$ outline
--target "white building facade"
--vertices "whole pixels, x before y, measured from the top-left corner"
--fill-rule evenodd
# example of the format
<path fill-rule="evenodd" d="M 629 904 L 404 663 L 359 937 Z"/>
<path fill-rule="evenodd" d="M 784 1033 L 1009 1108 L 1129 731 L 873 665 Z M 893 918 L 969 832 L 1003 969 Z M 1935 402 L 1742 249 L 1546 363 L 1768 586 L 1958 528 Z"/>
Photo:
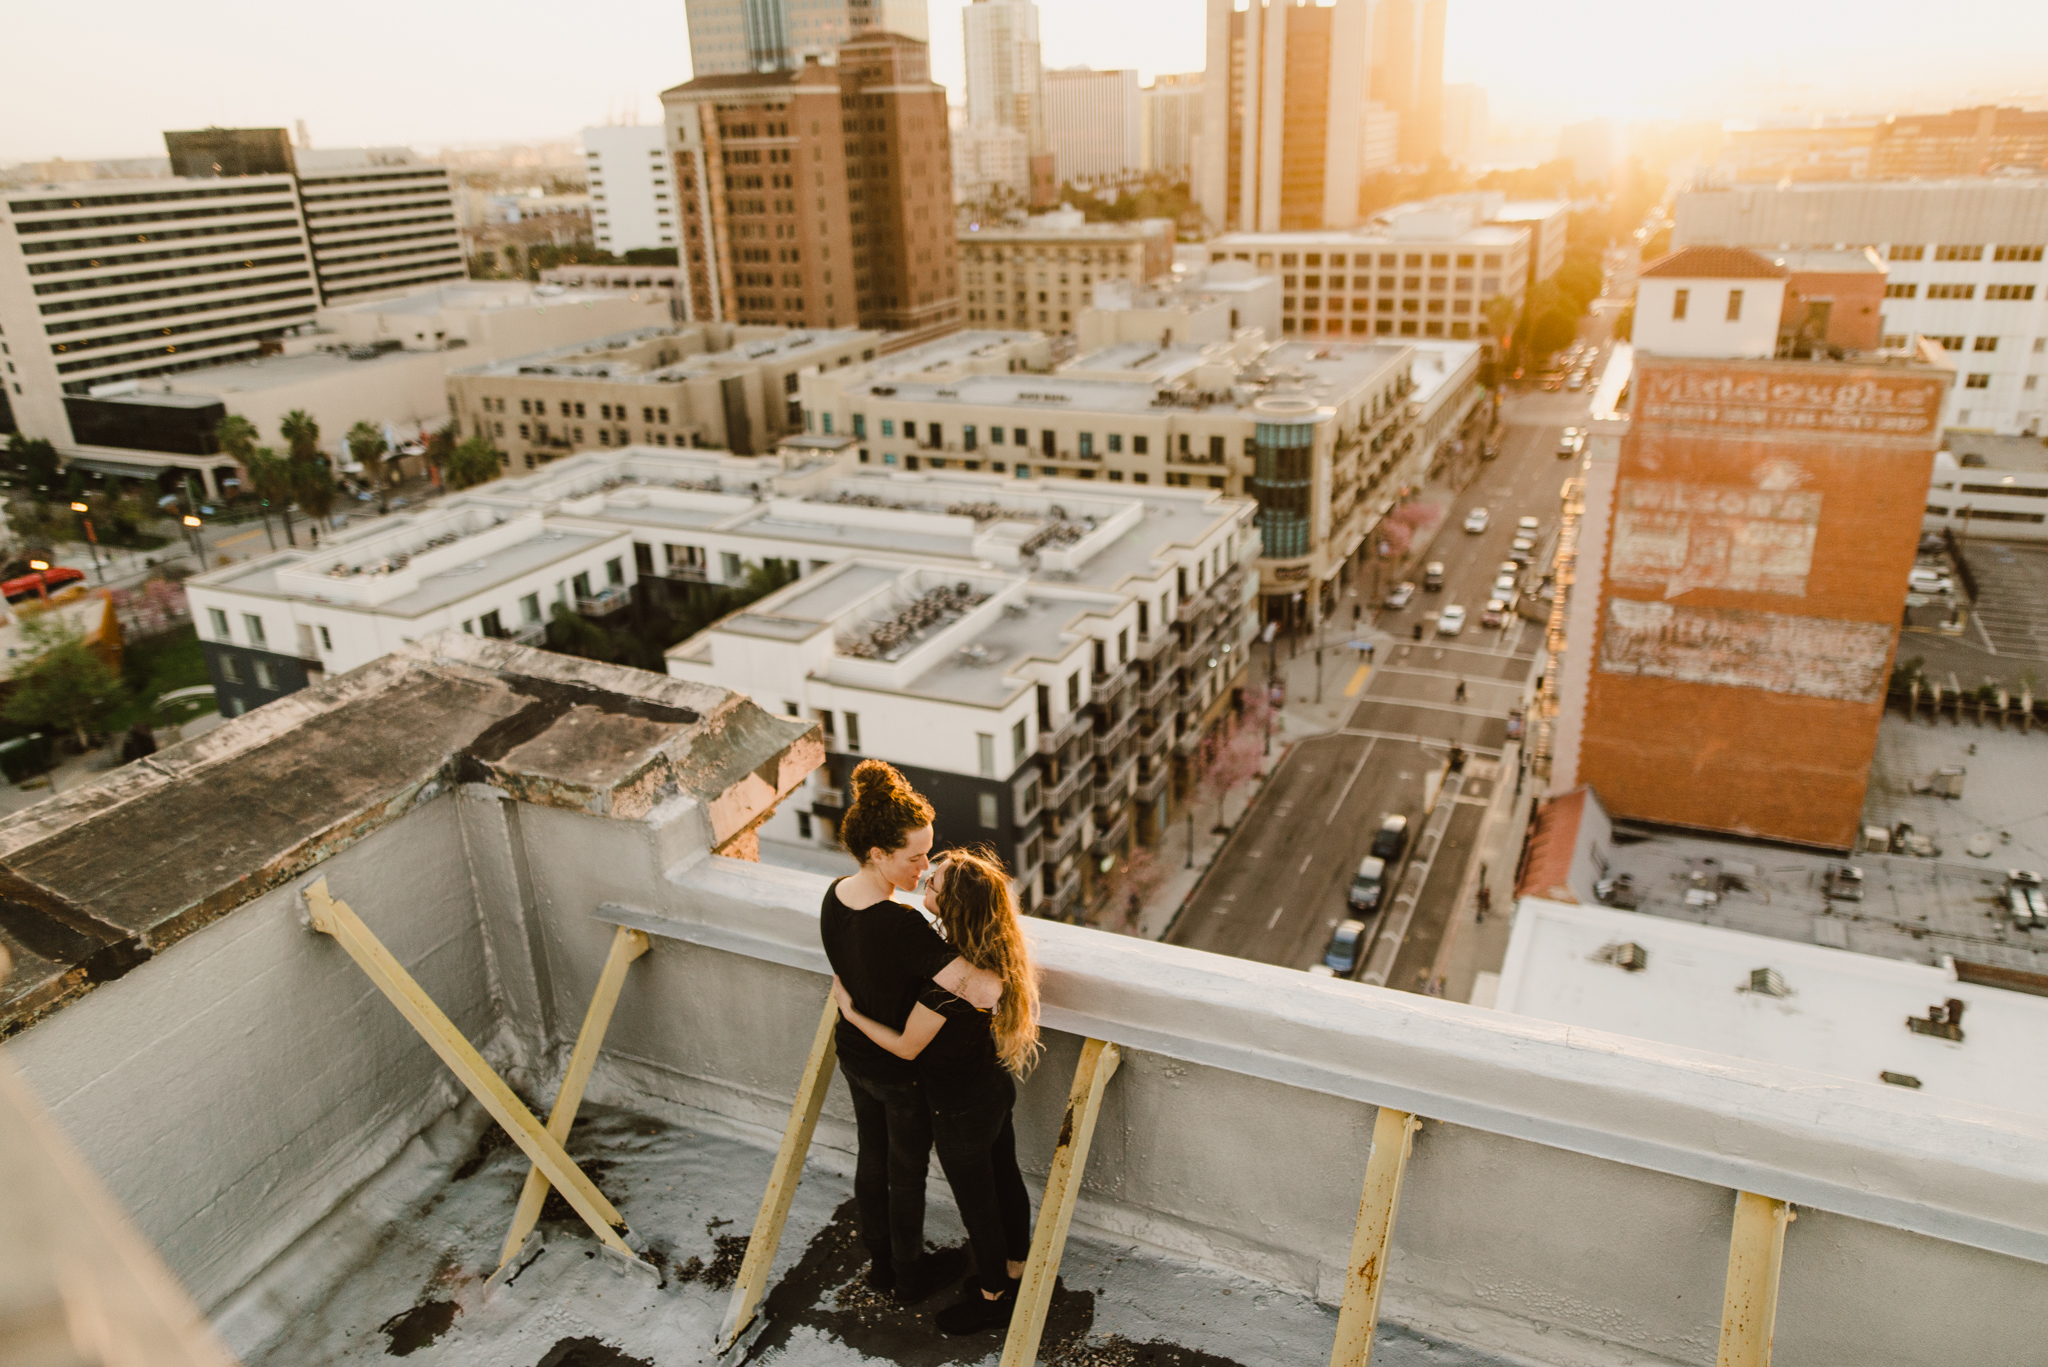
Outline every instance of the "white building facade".
<path fill-rule="evenodd" d="M 1077 68 L 1044 72 L 1047 137 L 1059 183 L 1117 184 L 1141 174 L 1144 160 L 1138 73 L 1134 70 L 1095 70 Z"/>
<path fill-rule="evenodd" d="M 1190 177 L 1197 161 L 1202 129 L 1204 73 L 1162 74 L 1141 91 L 1143 171 L 1178 178 Z"/>
<path fill-rule="evenodd" d="M 1959 373 L 1950 420 L 1955 427 L 2007 434 L 2043 434 L 2048 410 L 2048 264 L 2048 177 L 1983 178 L 1965 180 L 1788 184 L 1693 191 L 1678 195 L 1673 245 L 1750 246 L 1765 253 L 1775 248 L 1869 246 L 1887 265 L 1883 334 L 1887 348 L 1911 348 L 1922 338 L 1935 339 L 1949 352 Z"/>
<path fill-rule="evenodd" d="M 922 41 L 929 41 L 926 0 L 685 0 L 693 77 L 798 68 L 808 56 L 829 56 L 845 42 L 872 31 L 896 33 Z"/>
<path fill-rule="evenodd" d="M 407 148 L 382 147 L 327 150 L 300 149 L 295 153 L 298 185 L 323 303 L 332 303 L 466 278 L 466 269 L 450 174 L 445 167 L 424 163 Z"/>
<path fill-rule="evenodd" d="M 591 197 L 593 242 L 601 250 L 618 256 L 635 249 L 676 247 L 677 201 L 673 173 L 668 162 L 665 129 L 659 125 L 591 127 L 581 131 Z"/>

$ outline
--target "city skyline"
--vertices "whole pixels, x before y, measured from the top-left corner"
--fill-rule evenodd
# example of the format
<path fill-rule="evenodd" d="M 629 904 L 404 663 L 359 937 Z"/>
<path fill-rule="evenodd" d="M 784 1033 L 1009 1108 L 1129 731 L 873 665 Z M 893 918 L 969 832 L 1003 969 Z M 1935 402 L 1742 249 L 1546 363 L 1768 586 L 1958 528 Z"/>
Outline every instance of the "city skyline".
<path fill-rule="evenodd" d="M 338 33 L 296 14 L 228 0 L 203 28 L 171 22 L 161 9 L 115 0 L 92 11 L 38 9 L 18 18 L 12 33 L 26 50 L 55 54 L 0 92 L 0 161 L 156 156 L 162 127 L 308 125 L 315 146 L 403 143 L 425 148 L 564 138 L 636 107 L 646 123 L 659 119 L 658 92 L 693 75 L 683 4 L 634 0 L 611 14 L 636 40 L 579 68 L 553 56 L 544 83 L 520 77 L 541 15 L 522 23 L 516 6 L 485 30 L 458 13 L 372 4 L 364 22 Z M 1919 110 L 1986 102 L 2040 102 L 2042 85 L 2028 55 L 2048 49 L 2048 11 L 2005 0 L 1980 5 L 1970 32 L 1903 45 L 1894 39 L 1918 13 L 1899 0 L 1871 0 L 1859 25 L 1846 29 L 1826 12 L 1731 0 L 1708 28 L 1644 27 L 1613 0 L 1563 0 L 1538 10 L 1461 0 L 1450 5 L 1444 79 L 1486 87 L 1496 121 L 1547 126 L 1595 116 L 1743 119 L 1787 112 Z M 1072 0 L 1045 0 L 1041 9 L 1045 66 L 1137 67 L 1143 77 L 1203 69 L 1204 28 L 1199 0 L 1141 0 L 1109 9 Z M 956 105 L 964 100 L 961 0 L 928 0 L 933 76 Z M 388 36 L 402 27 L 409 52 L 453 52 L 459 58 L 422 71 L 393 58 Z M 1828 51 L 1826 66 L 1799 70 L 1776 54 Z M 1686 70 L 1655 57 L 1664 41 L 1683 42 Z M 322 52 L 325 73 L 273 54 Z M 121 91 L 121 99 L 77 100 L 80 87 Z M 111 28 L 130 39 L 110 48 L 99 40 Z M 45 111 L 67 109 L 60 126 Z M 1968 36 L 1993 32 L 1995 46 Z"/>

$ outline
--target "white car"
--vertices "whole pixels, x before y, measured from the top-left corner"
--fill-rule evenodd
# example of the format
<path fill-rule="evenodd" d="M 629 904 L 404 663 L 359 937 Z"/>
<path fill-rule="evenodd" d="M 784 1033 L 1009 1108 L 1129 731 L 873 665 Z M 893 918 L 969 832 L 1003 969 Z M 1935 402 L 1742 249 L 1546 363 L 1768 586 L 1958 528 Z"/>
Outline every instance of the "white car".
<path fill-rule="evenodd" d="M 1511 598 L 1519 590 L 1515 575 L 1504 574 L 1497 577 L 1492 588 L 1492 596 L 1501 599 Z"/>
<path fill-rule="evenodd" d="M 1518 534 L 1511 545 L 1511 551 L 1524 552 L 1532 552 L 1535 546 L 1535 540 L 1533 536 L 1518 530 Z"/>
<path fill-rule="evenodd" d="M 1412 601 L 1416 591 L 1416 585 L 1409 581 L 1402 581 L 1394 586 L 1384 599 L 1384 606 L 1391 611 L 1405 609 Z"/>
<path fill-rule="evenodd" d="M 1954 591 L 1953 579 L 1946 573 L 1938 569 L 1923 566 L 1914 568 L 1909 575 L 1909 592 L 1925 594 L 1948 594 Z"/>
<path fill-rule="evenodd" d="M 1481 507 L 1470 510 L 1462 526 L 1467 533 L 1482 533 L 1486 531 L 1489 525 L 1489 514 L 1487 509 Z"/>
<path fill-rule="evenodd" d="M 1533 516 L 1524 516 L 1519 519 L 1517 525 L 1518 535 L 1532 538 L 1536 536 L 1540 525 L 1538 519 Z"/>
<path fill-rule="evenodd" d="M 1466 622 L 1466 610 L 1460 605 L 1451 605 L 1443 609 L 1437 624 L 1437 636 L 1456 636 L 1460 634 Z"/>

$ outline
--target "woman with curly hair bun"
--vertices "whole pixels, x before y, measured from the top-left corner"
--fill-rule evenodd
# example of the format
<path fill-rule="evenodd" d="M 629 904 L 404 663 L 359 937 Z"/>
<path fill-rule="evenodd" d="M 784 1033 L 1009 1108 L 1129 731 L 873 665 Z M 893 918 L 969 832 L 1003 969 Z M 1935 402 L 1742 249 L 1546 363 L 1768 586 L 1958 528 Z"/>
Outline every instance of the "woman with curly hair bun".
<path fill-rule="evenodd" d="M 1016 1079 L 1026 1076 L 1040 1052 L 1037 981 L 1009 880 L 1000 861 L 986 849 L 949 851 L 934 863 L 926 883 L 926 901 L 952 946 L 968 963 L 1001 979 L 1002 995 L 993 1012 L 979 1008 L 935 983 L 926 983 L 904 1026 L 896 1029 L 861 1012 L 843 983 L 834 980 L 842 1017 L 895 1058 L 915 1061 L 931 1113 L 935 1146 L 973 1246 L 978 1276 L 960 1301 L 935 1317 L 942 1333 L 964 1335 L 1008 1324 L 1032 1238 L 1029 1198 L 1017 1164 L 1012 1116 Z"/>
<path fill-rule="evenodd" d="M 834 882 L 823 897 L 820 934 L 835 975 L 835 989 L 872 1019 L 901 1030 L 923 992 L 936 982 L 991 1009 L 997 1005 L 1000 981 L 995 974 L 973 968 L 912 907 L 894 900 L 896 893 L 914 891 L 929 866 L 934 809 L 892 765 L 869 759 L 853 770 L 850 803 L 838 829 L 841 843 L 860 862 L 859 872 Z M 838 1060 L 853 1099 L 858 1137 L 855 1189 L 863 1240 L 872 1256 L 869 1283 L 905 1304 L 916 1303 L 957 1280 L 965 1260 L 923 1253 L 924 1184 L 932 1143 L 931 1113 L 914 1063 L 886 1051 L 843 1018 L 836 1031 Z"/>

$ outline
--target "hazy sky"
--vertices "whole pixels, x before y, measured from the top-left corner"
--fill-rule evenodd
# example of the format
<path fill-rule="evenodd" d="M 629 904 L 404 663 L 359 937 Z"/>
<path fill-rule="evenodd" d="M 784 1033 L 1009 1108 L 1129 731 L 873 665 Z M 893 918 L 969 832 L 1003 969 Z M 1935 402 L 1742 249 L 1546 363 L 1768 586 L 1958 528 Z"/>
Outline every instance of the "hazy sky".
<path fill-rule="evenodd" d="M 458 6 L 442 0 L 356 0 L 342 7 L 237 0 L 167 6 L 159 0 L 99 0 L 91 5 L 21 4 L 8 18 L 9 79 L 0 83 L 0 160 L 163 154 L 160 130 L 209 124 L 275 126 L 306 119 L 315 145 L 484 143 L 572 136 L 577 128 L 637 107 L 642 122 L 659 119 L 658 91 L 690 75 L 682 0 L 614 0 L 590 12 L 521 0 Z M 2039 98 L 2048 87 L 2048 5 L 2039 0 L 1950 0 L 1935 23 L 1923 0 L 1714 0 L 1709 4 L 1648 0 L 1451 0 L 1446 79 L 1486 85 L 1497 120 L 1553 123 L 1597 114 L 1714 116 L 1781 110 L 1924 108 L 1971 100 Z M 1040 0 L 1047 65 L 1137 66 L 1146 76 L 1203 66 L 1201 0 Z M 960 0 L 929 0 L 936 77 L 958 93 L 961 69 Z"/>

